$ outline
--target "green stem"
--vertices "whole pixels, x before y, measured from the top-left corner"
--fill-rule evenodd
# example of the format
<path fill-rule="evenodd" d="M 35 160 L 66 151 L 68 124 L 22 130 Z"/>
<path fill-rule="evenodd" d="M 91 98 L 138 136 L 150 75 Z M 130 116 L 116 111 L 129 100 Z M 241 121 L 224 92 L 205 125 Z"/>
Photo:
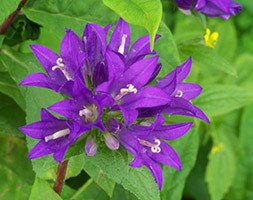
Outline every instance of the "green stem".
<path fill-rule="evenodd" d="M 89 179 L 82 187 L 78 189 L 78 190 L 70 199 L 70 200 L 74 200 L 78 198 L 77 197 L 90 185 L 93 181 L 92 179 Z"/>

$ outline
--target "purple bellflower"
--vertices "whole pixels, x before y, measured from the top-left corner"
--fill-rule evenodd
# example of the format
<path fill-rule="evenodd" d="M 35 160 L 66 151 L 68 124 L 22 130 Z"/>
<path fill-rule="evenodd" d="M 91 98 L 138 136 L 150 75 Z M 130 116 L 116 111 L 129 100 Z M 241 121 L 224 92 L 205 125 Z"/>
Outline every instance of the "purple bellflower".
<path fill-rule="evenodd" d="M 132 154 L 134 155 L 134 159 L 130 164 L 130 166 L 140 168 L 143 164 L 151 171 L 158 185 L 159 189 L 161 189 L 163 180 L 162 175 L 162 171 L 161 167 L 158 163 L 162 163 L 181 171 L 181 164 L 180 159 L 174 149 L 163 140 L 174 140 L 184 135 L 191 127 L 193 123 L 185 123 L 168 125 L 164 125 L 164 119 L 162 115 L 158 115 L 154 123 L 148 123 L 144 125 L 134 125 L 121 129 L 118 134 L 119 134 L 120 143 Z"/>
<path fill-rule="evenodd" d="M 224 19 L 228 19 L 231 15 L 235 16 L 237 12 L 240 12 L 242 8 L 241 9 L 241 5 L 231 0 L 175 0 L 176 5 L 181 9 L 185 11 L 189 10 L 192 8 L 197 11 L 201 13 L 210 17 L 219 17 Z"/>
<path fill-rule="evenodd" d="M 45 47 L 38 45 L 32 45 L 31 47 L 36 57 L 45 69 L 46 73 L 39 73 L 31 74 L 22 81 L 20 85 L 44 87 L 64 94 L 65 99 L 48 107 L 47 109 L 60 115 L 64 119 L 58 119 L 45 109 L 41 109 L 41 120 L 20 128 L 26 135 L 40 140 L 29 153 L 29 158 L 33 159 L 48 155 L 53 154 L 56 161 L 61 163 L 67 150 L 78 139 L 85 139 L 84 150 L 88 156 L 95 156 L 98 150 L 99 139 L 103 141 L 110 150 L 118 150 L 121 144 L 128 151 L 134 155 L 134 159 L 129 165 L 133 167 L 146 166 L 152 172 L 161 190 L 162 184 L 162 173 L 160 163 L 166 164 L 181 171 L 181 163 L 177 153 L 164 141 L 177 139 L 186 133 L 191 127 L 193 123 L 187 123 L 164 125 L 164 119 L 162 114 L 166 113 L 170 115 L 176 114 L 196 117 L 208 121 L 206 115 L 198 108 L 191 104 L 190 100 L 198 96 L 202 89 L 198 84 L 182 82 L 189 74 L 192 62 L 190 58 L 184 63 L 159 81 L 156 85 L 150 86 L 150 82 L 155 79 L 161 68 L 159 57 L 156 52 L 150 50 L 149 35 L 144 36 L 139 39 L 130 47 L 130 27 L 123 19 L 119 19 L 108 44 L 106 38 L 111 25 L 103 27 L 96 24 L 87 24 L 81 39 L 72 30 L 67 30 L 61 44 L 60 56 Z M 155 122 L 150 122 L 152 117 L 156 117 Z M 156 40 L 161 36 L 157 35 Z"/>
<path fill-rule="evenodd" d="M 20 84 L 20 86 L 33 86 L 42 87 L 46 88 L 51 89 L 57 92 L 62 92 L 67 95 L 71 96 L 72 89 L 74 78 L 75 80 L 75 75 L 78 70 L 83 64 L 84 61 L 87 56 L 84 50 L 83 42 L 81 40 L 73 31 L 67 29 L 64 37 L 61 43 L 60 52 L 61 57 L 46 47 L 39 45 L 31 45 L 31 48 L 35 56 L 36 56 L 40 63 L 44 68 L 47 74 L 42 73 L 42 72 L 31 74 L 24 79 Z"/>
<path fill-rule="evenodd" d="M 20 130 L 30 137 L 41 140 L 32 148 L 29 154 L 29 159 L 33 159 L 41 157 L 50 154 L 54 154 L 54 158 L 57 162 L 61 162 L 69 146 L 79 137 L 71 124 L 71 122 L 66 120 L 62 120 L 55 117 L 45 109 L 41 109 L 41 121 L 35 122 L 19 128 Z"/>
<path fill-rule="evenodd" d="M 182 82 L 188 75 L 191 69 L 192 61 L 191 57 L 181 65 L 176 68 L 162 79 L 158 81 L 157 86 L 159 88 L 166 92 L 170 96 L 171 100 L 168 104 L 153 108 L 148 109 L 144 108 L 138 109 L 139 113 L 139 117 L 150 117 L 160 113 L 166 113 L 170 115 L 174 115 L 176 114 L 195 117 L 199 118 L 209 123 L 209 120 L 205 114 L 198 108 L 190 103 L 190 100 L 196 97 L 201 93 L 202 89 L 198 84 L 190 83 L 186 83 Z"/>

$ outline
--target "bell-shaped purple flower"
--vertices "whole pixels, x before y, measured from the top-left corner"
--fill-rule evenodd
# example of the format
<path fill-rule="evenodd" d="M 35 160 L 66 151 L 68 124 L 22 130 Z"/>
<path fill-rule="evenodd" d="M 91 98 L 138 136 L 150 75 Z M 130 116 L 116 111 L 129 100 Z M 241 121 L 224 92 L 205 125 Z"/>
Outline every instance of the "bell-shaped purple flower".
<path fill-rule="evenodd" d="M 138 168 L 144 165 L 150 170 L 154 177 L 158 185 L 159 189 L 161 189 L 163 180 L 162 177 L 162 170 L 159 162 L 181 171 L 181 164 L 180 159 L 174 149 L 163 140 L 174 140 L 184 135 L 191 127 L 193 123 L 185 123 L 169 125 L 164 125 L 164 118 L 160 115 L 158 115 L 155 122 L 147 126 L 139 125 L 133 125 L 126 128 L 122 128 L 119 132 L 119 138 L 120 142 L 128 151 L 134 155 L 134 159 L 130 164 L 130 166 Z"/>
<path fill-rule="evenodd" d="M 102 131 L 105 131 L 105 128 L 102 122 L 101 115 L 102 115 L 103 107 L 103 102 L 102 104 L 100 100 L 101 98 L 100 97 L 95 95 L 84 85 L 83 81 L 78 78 L 76 78 L 73 88 L 73 98 L 71 99 L 66 99 L 56 103 L 48 107 L 48 109 L 57 113 L 63 116 L 67 119 L 76 122 L 78 125 L 80 129 L 78 130 L 81 132 L 85 132 L 92 129 L 94 127 L 96 127 Z"/>
<path fill-rule="evenodd" d="M 22 86 L 33 86 L 42 87 L 46 88 L 51 89 L 57 92 L 62 92 L 70 96 L 72 95 L 72 88 L 76 73 L 82 65 L 87 56 L 84 50 L 84 46 L 81 40 L 75 33 L 68 29 L 67 29 L 64 37 L 61 43 L 60 52 L 61 57 L 46 47 L 39 45 L 31 45 L 31 48 L 35 56 L 36 56 L 40 63 L 44 68 L 47 74 L 40 72 L 31 74 L 24 79 L 20 84 Z"/>
<path fill-rule="evenodd" d="M 65 120 L 61 120 L 55 117 L 46 110 L 42 108 L 41 113 L 41 121 L 35 122 L 19 128 L 20 130 L 30 137 L 41 140 L 32 148 L 29 154 L 29 159 L 33 159 L 37 158 L 51 154 L 54 154 L 54 158 L 57 162 L 61 163 L 68 148 L 79 136 L 75 129 L 72 125 L 70 121 Z"/>
<path fill-rule="evenodd" d="M 149 109 L 143 108 L 138 109 L 139 113 L 139 117 L 147 117 L 154 116 L 159 113 L 167 113 L 170 115 L 176 114 L 190 116 L 199 118 L 209 123 L 209 120 L 205 114 L 198 108 L 190 103 L 190 100 L 196 97 L 201 93 L 202 89 L 199 84 L 189 83 L 184 83 L 183 81 L 188 75 L 191 69 L 192 61 L 191 57 L 181 65 L 176 68 L 162 79 L 157 82 L 157 87 L 164 91 L 171 97 L 171 101 L 168 104 L 153 108 Z"/>
<path fill-rule="evenodd" d="M 150 80 L 155 70 L 158 63 L 158 56 L 146 58 L 136 62 L 125 70 L 125 66 L 123 62 L 120 62 L 118 55 L 111 51 L 106 52 L 108 56 L 107 62 L 112 62 L 108 65 L 109 67 L 109 81 L 105 82 L 97 87 L 95 91 L 108 95 L 107 101 L 112 102 L 112 103 L 109 107 L 113 110 L 121 110 L 124 117 L 125 124 L 132 124 L 136 119 L 138 115 L 137 108 L 149 108 L 164 105 L 170 102 L 170 96 L 166 94 L 167 93 L 157 87 L 151 86 L 144 87 Z"/>
<path fill-rule="evenodd" d="M 186 10 L 193 8 L 197 11 L 202 13 L 210 17 L 219 17 L 224 19 L 228 19 L 231 15 L 236 15 L 236 13 L 241 11 L 241 5 L 231 0 L 184 0 L 175 0 L 176 5 L 181 9 Z"/>

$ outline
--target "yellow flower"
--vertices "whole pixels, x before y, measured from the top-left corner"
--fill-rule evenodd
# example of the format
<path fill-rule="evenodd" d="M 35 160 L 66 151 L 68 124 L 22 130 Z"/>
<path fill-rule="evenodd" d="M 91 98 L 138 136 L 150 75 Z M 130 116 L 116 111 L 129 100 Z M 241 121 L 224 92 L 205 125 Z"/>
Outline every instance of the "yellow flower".
<path fill-rule="evenodd" d="M 208 28 L 206 28 L 206 32 L 204 36 L 204 40 L 207 46 L 212 47 L 210 48 L 214 48 L 217 42 L 219 36 L 218 32 L 215 32 L 211 33 L 211 30 Z"/>

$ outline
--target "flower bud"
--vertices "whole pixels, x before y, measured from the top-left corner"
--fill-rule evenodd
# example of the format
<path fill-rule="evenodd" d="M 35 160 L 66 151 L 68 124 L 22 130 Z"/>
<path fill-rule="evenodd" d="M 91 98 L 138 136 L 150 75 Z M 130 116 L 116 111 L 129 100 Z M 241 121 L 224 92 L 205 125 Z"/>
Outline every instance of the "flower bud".
<path fill-rule="evenodd" d="M 119 147 L 119 142 L 117 138 L 116 138 L 111 134 L 107 132 L 107 133 L 104 134 L 105 142 L 108 148 L 110 148 L 112 150 L 117 150 Z"/>
<path fill-rule="evenodd" d="M 85 146 L 85 151 L 88 157 L 89 156 L 94 156 L 96 154 L 97 150 L 97 146 L 95 138 L 94 138 L 90 136 L 89 136 L 86 141 Z"/>

